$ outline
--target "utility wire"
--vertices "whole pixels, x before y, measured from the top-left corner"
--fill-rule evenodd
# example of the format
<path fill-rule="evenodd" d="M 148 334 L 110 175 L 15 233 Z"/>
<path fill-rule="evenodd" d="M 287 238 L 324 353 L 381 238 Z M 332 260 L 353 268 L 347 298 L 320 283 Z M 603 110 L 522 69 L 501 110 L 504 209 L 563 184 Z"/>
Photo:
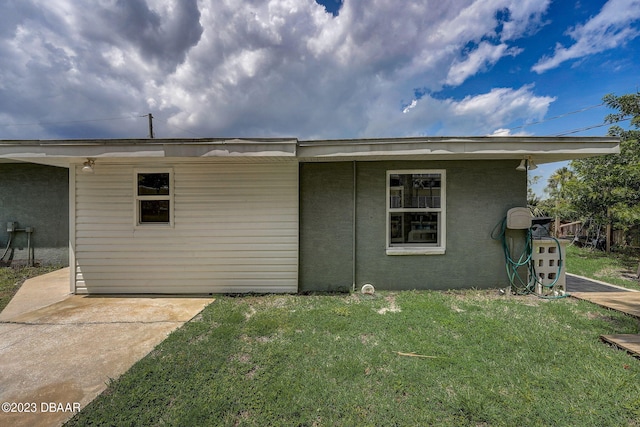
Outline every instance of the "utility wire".
<path fill-rule="evenodd" d="M 85 123 L 124 120 L 135 118 L 149 117 L 149 115 L 144 115 L 140 116 L 135 116 L 117 117 L 97 119 L 78 120 L 68 121 L 41 122 L 29 123 L 0 124 L 0 127 L 23 126 L 53 125 L 60 124 Z M 604 102 L 599 104 L 586 107 L 565 113 L 546 119 L 510 128 L 508 130 L 516 130 L 562 118 L 571 115 L 576 114 L 606 105 Z M 585 127 L 568 131 L 553 135 L 554 136 L 563 136 L 610 125 L 610 122 L 601 124 Z M 169 126 L 198 137 L 202 137 L 201 135 L 170 123 L 167 119 L 164 119 L 154 116 L 152 117 L 163 122 Z M 618 122 L 628 121 L 630 118 L 626 119 L 620 120 Z"/>
<path fill-rule="evenodd" d="M 154 117 L 154 118 L 165 123 L 168 126 L 175 128 L 179 130 L 190 134 L 194 136 L 199 138 L 203 138 L 203 136 L 201 135 L 186 129 L 180 127 L 173 124 L 169 123 L 168 119 L 159 118 L 155 116 Z"/>
<path fill-rule="evenodd" d="M 599 104 L 586 107 L 573 111 L 565 113 L 543 120 L 511 128 L 509 129 L 512 130 L 521 129 L 530 126 L 548 122 L 554 120 L 562 118 L 571 115 L 583 112 L 606 105 L 604 102 Z M 616 123 L 618 123 L 631 120 L 631 118 L 625 118 L 617 121 L 613 123 L 604 123 L 593 125 L 571 130 L 556 134 L 551 136 L 564 136 L 581 132 L 589 130 L 606 126 L 610 126 Z"/>
<path fill-rule="evenodd" d="M 96 119 L 79 120 L 59 121 L 41 122 L 4 124 L 0 123 L 0 127 L 25 126 L 53 125 L 64 124 L 82 123 L 127 120 L 141 118 L 149 118 L 148 114 L 138 116 L 134 116 L 116 117 Z M 166 119 L 153 116 L 153 119 L 164 122 L 165 124 L 169 126 L 198 137 L 202 137 L 203 136 L 196 133 L 172 124 Z"/>
<path fill-rule="evenodd" d="M 582 108 L 581 109 L 565 113 L 546 119 L 511 128 L 509 129 L 512 130 L 521 129 L 526 127 L 544 123 L 561 118 L 586 111 L 603 106 L 605 105 L 604 101 L 603 103 Z"/>
<path fill-rule="evenodd" d="M 30 126 L 47 125 L 66 124 L 77 123 L 98 122 L 105 121 L 128 120 L 133 118 L 142 117 L 147 117 L 147 115 L 143 116 L 136 116 L 118 117 L 98 119 L 79 120 L 69 121 L 42 122 L 28 123 L 4 124 L 0 124 L 1 127 L 22 126 Z"/>
<path fill-rule="evenodd" d="M 580 132 L 592 129 L 606 126 L 610 126 L 616 123 L 618 123 L 631 120 L 631 117 L 626 119 L 617 120 L 617 121 L 613 123 L 604 123 L 596 125 L 589 126 L 557 134 L 556 134 L 552 136 L 563 136 Z"/>

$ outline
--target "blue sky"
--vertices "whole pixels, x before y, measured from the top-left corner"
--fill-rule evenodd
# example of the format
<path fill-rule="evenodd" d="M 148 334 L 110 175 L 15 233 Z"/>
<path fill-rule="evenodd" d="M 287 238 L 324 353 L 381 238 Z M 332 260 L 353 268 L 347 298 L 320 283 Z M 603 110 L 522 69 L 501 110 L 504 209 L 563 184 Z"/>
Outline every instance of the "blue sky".
<path fill-rule="evenodd" d="M 84 3 L 72 0 L 23 0 L 4 3 L 0 25 L 0 139 L 119 138 L 146 138 L 148 113 L 153 113 L 156 137 L 260 137 L 293 136 L 301 139 L 462 135 L 558 135 L 601 124 L 609 110 L 599 105 L 605 93 L 634 93 L 640 85 L 640 0 L 579 1 L 521 0 L 422 0 L 418 1 L 376 0 L 263 0 L 224 2 L 213 0 L 108 0 Z M 598 127 L 569 134 L 575 136 L 605 135 L 608 127 Z M 544 180 L 559 165 L 538 168 Z"/>

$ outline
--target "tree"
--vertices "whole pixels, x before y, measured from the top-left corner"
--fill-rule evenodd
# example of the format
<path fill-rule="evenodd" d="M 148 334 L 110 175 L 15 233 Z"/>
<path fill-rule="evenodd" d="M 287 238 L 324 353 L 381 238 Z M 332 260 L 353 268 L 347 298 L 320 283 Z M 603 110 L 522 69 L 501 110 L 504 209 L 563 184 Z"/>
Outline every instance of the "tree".
<path fill-rule="evenodd" d="M 574 172 L 569 168 L 565 166 L 555 171 L 549 178 L 545 192 L 549 195 L 551 200 L 547 203 L 547 210 L 549 214 L 555 217 L 555 232 L 557 237 L 559 232 L 560 222 L 560 218 L 569 219 L 575 218 L 575 211 L 572 206 L 570 199 L 567 198 L 567 184 L 575 179 Z"/>
<path fill-rule="evenodd" d="M 629 120 L 633 129 L 625 130 L 616 124 L 609 129 L 609 135 L 621 137 L 620 154 L 581 159 L 572 161 L 571 166 L 576 178 L 565 183 L 566 196 L 575 210 L 581 217 L 590 219 L 596 224 L 611 227 L 614 223 L 618 228 L 625 229 L 640 224 L 640 145 L 638 141 L 640 136 L 640 94 L 640 93 L 617 96 L 612 94 L 606 95 L 603 99 L 606 104 L 618 112 L 605 116 L 605 122 L 613 124 Z"/>
<path fill-rule="evenodd" d="M 534 176 L 527 176 L 527 204 L 533 216 L 543 216 L 543 212 L 540 208 L 541 200 L 539 196 L 534 192 L 532 187 L 539 181 L 542 176 L 538 175 Z"/>
<path fill-rule="evenodd" d="M 603 99 L 604 103 L 618 112 L 610 114 L 605 117 L 605 123 L 613 124 L 629 120 L 631 127 L 637 130 L 624 130 L 618 126 L 612 126 L 609 130 L 609 135 L 616 136 L 620 136 L 622 139 L 639 141 L 640 132 L 640 117 L 640 91 L 635 94 L 631 94 L 623 95 L 618 97 L 613 94 L 606 95 Z"/>

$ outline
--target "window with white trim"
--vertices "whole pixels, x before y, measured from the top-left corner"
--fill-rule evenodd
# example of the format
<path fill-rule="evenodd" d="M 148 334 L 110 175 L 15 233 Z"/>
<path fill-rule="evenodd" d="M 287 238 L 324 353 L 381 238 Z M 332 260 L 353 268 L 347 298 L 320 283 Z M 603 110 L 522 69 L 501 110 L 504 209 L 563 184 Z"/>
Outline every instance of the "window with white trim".
<path fill-rule="evenodd" d="M 387 254 L 391 255 L 414 254 L 443 254 L 445 249 L 445 217 L 446 209 L 445 170 L 392 170 L 387 172 Z"/>
<path fill-rule="evenodd" d="M 172 170 L 135 171 L 135 191 L 136 215 L 135 224 L 139 226 L 146 225 L 173 225 L 173 174 Z"/>

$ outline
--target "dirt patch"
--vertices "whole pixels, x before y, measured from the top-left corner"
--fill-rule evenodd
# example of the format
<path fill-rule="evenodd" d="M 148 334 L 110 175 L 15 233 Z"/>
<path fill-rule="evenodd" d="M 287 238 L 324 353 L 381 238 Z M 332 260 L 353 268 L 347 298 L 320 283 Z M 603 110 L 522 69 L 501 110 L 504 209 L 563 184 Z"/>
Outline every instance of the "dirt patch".
<path fill-rule="evenodd" d="M 608 323 L 612 324 L 616 324 L 620 323 L 618 319 L 616 317 L 604 314 L 591 312 L 587 312 L 586 317 L 590 320 L 601 320 Z"/>
<path fill-rule="evenodd" d="M 450 308 L 452 308 L 452 310 L 458 313 L 461 313 L 467 311 L 465 310 L 460 308 L 454 305 Z"/>
<path fill-rule="evenodd" d="M 248 311 L 244 313 L 245 320 L 249 320 L 252 317 L 257 313 L 256 309 L 252 306 L 250 305 Z"/>
<path fill-rule="evenodd" d="M 249 344 L 254 343 L 268 343 L 273 341 L 279 337 L 277 335 L 271 336 L 259 336 L 255 337 L 244 334 L 239 337 L 239 339 L 244 342 Z"/>
<path fill-rule="evenodd" d="M 497 289 L 485 289 L 479 290 L 476 289 L 472 290 L 453 290 L 445 291 L 444 293 L 453 297 L 457 300 L 469 303 L 470 302 L 479 302 L 508 299 L 519 301 L 526 305 L 535 306 L 539 305 L 544 300 L 532 294 L 524 295 L 520 295 L 502 291 Z M 451 308 L 455 310 L 455 305 Z"/>
<path fill-rule="evenodd" d="M 378 310 L 377 313 L 380 314 L 384 314 L 388 312 L 396 313 L 401 311 L 401 309 L 397 306 L 396 302 L 396 298 L 395 294 L 390 294 L 384 297 L 385 301 L 390 304 L 389 305 L 388 307 L 384 307 Z"/>
<path fill-rule="evenodd" d="M 365 345 L 371 344 L 372 345 L 376 345 L 379 343 L 375 340 L 375 336 L 372 334 L 361 334 L 359 337 L 362 344 Z"/>
<path fill-rule="evenodd" d="M 243 410 L 238 413 L 235 423 L 234 422 L 234 427 L 239 426 L 245 423 L 252 418 L 252 413 L 246 410 Z"/>
<path fill-rule="evenodd" d="M 245 378 L 251 380 L 249 379 L 253 379 L 259 370 L 259 368 L 258 366 L 254 366 L 245 374 Z"/>
<path fill-rule="evenodd" d="M 208 340 L 209 336 L 209 334 L 208 333 L 204 333 L 193 337 L 189 340 L 189 344 L 199 343 L 200 342 Z"/>
<path fill-rule="evenodd" d="M 245 353 L 242 353 L 234 355 L 231 358 L 232 361 L 236 361 L 242 363 L 249 363 L 250 359 L 251 361 L 251 357 L 249 354 Z"/>

